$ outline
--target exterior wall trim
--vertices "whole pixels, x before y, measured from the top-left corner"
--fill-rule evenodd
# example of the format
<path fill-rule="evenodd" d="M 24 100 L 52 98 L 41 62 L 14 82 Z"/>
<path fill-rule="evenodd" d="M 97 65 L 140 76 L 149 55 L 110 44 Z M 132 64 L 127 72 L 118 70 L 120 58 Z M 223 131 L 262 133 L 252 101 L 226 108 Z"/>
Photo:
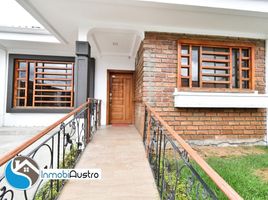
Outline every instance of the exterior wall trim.
<path fill-rule="evenodd" d="M 257 46 L 253 43 L 249 42 L 240 42 L 236 41 L 228 42 L 218 41 L 214 41 L 202 39 L 180 39 L 179 38 L 178 43 L 186 44 L 201 45 L 215 46 L 224 47 L 247 47 L 254 48 Z"/>
<path fill-rule="evenodd" d="M 174 99 L 175 107 L 199 108 L 267 108 L 268 106 L 268 95 L 266 94 L 258 94 L 257 92 L 253 93 L 224 93 L 204 92 L 174 92 Z"/>

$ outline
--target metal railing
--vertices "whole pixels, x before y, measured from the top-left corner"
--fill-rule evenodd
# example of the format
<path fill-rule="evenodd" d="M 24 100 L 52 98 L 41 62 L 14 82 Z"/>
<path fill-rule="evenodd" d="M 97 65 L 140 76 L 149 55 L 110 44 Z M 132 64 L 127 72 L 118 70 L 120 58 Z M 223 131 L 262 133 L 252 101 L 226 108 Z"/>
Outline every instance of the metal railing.
<path fill-rule="evenodd" d="M 63 180 L 50 180 L 46 182 L 39 180 L 31 189 L 22 191 L 16 190 L 9 186 L 6 180 L 4 172 L 4 166 L 11 160 L 18 155 L 23 156 L 27 156 L 34 159 L 37 163 L 40 169 L 50 169 L 69 168 L 73 168 L 80 157 L 83 151 L 92 138 L 100 124 L 101 110 L 101 100 L 89 99 L 87 102 L 75 109 L 65 116 L 13 150 L 0 158 L 0 200 L 27 199 L 56 199 L 65 183 Z"/>
<path fill-rule="evenodd" d="M 205 174 L 215 185 L 228 199 L 235 200 L 241 200 L 242 198 L 224 179 L 207 164 L 205 160 L 198 155 L 196 151 L 192 149 L 190 145 L 187 143 L 159 116 L 155 110 L 145 103 L 145 114 L 143 140 L 147 154 L 156 182 L 161 199 L 168 200 L 195 199 L 218 199 L 217 195 L 203 178 Z"/>

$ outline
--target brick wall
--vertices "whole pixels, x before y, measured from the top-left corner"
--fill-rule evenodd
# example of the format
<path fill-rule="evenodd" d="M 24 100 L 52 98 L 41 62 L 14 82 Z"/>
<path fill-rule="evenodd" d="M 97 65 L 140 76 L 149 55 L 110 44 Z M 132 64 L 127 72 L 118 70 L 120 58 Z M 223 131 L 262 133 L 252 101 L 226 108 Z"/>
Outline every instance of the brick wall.
<path fill-rule="evenodd" d="M 255 75 L 255 87 L 260 93 L 264 93 L 265 89 L 265 67 L 264 63 L 265 57 L 264 40 L 259 40 L 224 37 L 204 36 L 180 34 L 174 34 L 147 32 L 144 40 L 140 47 L 137 57 L 136 68 L 136 89 L 135 93 L 136 101 L 136 114 L 135 116 L 137 129 L 142 132 L 142 120 L 143 112 L 141 106 L 141 100 L 149 102 L 174 129 L 186 139 L 218 139 L 233 138 L 237 139 L 246 138 L 263 138 L 266 132 L 266 113 L 265 109 L 226 109 L 186 108 L 174 108 L 174 99 L 172 94 L 176 88 L 177 74 L 177 40 L 182 38 L 193 39 L 191 38 L 219 41 L 248 41 L 256 43 L 255 66 L 256 64 Z"/>
<path fill-rule="evenodd" d="M 144 51 L 143 44 L 142 42 L 138 51 L 135 63 L 136 63 L 135 66 L 135 125 L 141 134 L 143 128 L 144 112 L 144 110 L 142 105 L 143 91 L 143 82 L 144 76 L 143 63 L 144 65 L 143 57 Z"/>

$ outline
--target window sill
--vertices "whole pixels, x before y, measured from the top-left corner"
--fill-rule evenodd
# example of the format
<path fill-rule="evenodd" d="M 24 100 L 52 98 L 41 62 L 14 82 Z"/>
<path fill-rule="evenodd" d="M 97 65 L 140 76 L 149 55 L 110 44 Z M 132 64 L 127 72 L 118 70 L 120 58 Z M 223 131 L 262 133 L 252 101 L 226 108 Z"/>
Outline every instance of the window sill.
<path fill-rule="evenodd" d="M 213 93 L 255 93 L 256 91 L 249 89 L 243 89 L 231 88 L 233 89 L 227 88 L 199 88 L 195 87 L 197 88 L 182 87 L 182 88 L 177 89 L 177 91 L 182 92 L 205 92 L 210 93 L 208 92 Z"/>
<path fill-rule="evenodd" d="M 173 93 L 174 97 L 174 105 L 175 107 L 194 108 L 268 108 L 268 95 L 266 94 L 260 94 L 256 91 L 253 93 L 247 93 L 239 92 L 241 93 L 213 92 L 188 92 L 176 91 Z"/>
<path fill-rule="evenodd" d="M 54 109 L 50 108 L 9 108 L 11 109 L 7 109 L 7 113 L 57 113 L 61 114 L 61 113 L 63 114 L 71 112 L 74 109 L 72 108 L 52 108 Z"/>

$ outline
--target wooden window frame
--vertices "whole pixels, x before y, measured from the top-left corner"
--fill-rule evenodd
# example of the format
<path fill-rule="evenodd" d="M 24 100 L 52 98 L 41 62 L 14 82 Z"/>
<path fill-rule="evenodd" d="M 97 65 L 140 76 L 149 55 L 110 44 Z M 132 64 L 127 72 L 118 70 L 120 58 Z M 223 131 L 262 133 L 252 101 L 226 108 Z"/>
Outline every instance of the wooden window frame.
<path fill-rule="evenodd" d="M 8 113 L 65 113 L 70 112 L 73 108 L 73 106 L 69 107 L 51 107 L 45 106 L 47 107 L 38 106 L 32 107 L 34 106 L 22 106 L 16 107 L 15 104 L 14 97 L 16 89 L 15 90 L 16 85 L 15 82 L 16 76 L 15 69 L 16 65 L 16 60 L 24 60 L 33 61 L 41 63 L 43 62 L 46 63 L 52 62 L 57 63 L 73 63 L 72 68 L 72 78 L 71 83 L 73 86 L 71 89 L 72 90 L 71 95 L 72 93 L 71 101 L 75 100 L 74 99 L 74 68 L 75 59 L 74 57 L 52 56 L 34 55 L 14 54 L 9 54 L 9 60 L 8 67 L 9 65 L 8 76 L 7 102 L 6 109 Z"/>
<path fill-rule="evenodd" d="M 177 87 L 179 91 L 193 91 L 216 92 L 254 92 L 255 88 L 255 49 L 256 47 L 254 43 L 248 42 L 229 42 L 215 41 L 207 40 L 187 39 L 180 39 L 177 46 L 178 48 L 178 56 L 177 79 Z M 210 88 L 202 86 L 202 73 L 199 73 L 199 83 L 200 83 L 199 87 L 192 87 L 192 82 L 191 78 L 192 74 L 191 66 L 191 48 L 190 47 L 194 46 L 200 46 L 224 48 L 230 48 L 229 53 L 229 75 L 230 75 L 229 79 L 230 83 L 229 82 L 230 88 Z M 242 81 L 239 81 L 240 85 L 239 88 L 232 88 L 232 48 L 238 48 L 241 53 L 241 48 L 250 49 L 249 62 L 249 89 L 242 88 L 241 84 L 244 79 L 241 79 L 242 74 L 241 69 L 242 69 L 241 62 L 241 56 L 239 56 L 240 60 L 239 65 L 239 73 L 240 73 L 239 77 Z M 182 59 L 181 52 L 181 47 L 184 45 L 189 45 L 189 87 L 184 87 L 180 84 L 182 83 L 181 78 L 181 57 Z M 199 63 L 202 63 L 202 55 L 202 48 L 200 48 L 199 59 Z M 199 70 L 202 71 L 202 68 L 199 67 Z"/>

